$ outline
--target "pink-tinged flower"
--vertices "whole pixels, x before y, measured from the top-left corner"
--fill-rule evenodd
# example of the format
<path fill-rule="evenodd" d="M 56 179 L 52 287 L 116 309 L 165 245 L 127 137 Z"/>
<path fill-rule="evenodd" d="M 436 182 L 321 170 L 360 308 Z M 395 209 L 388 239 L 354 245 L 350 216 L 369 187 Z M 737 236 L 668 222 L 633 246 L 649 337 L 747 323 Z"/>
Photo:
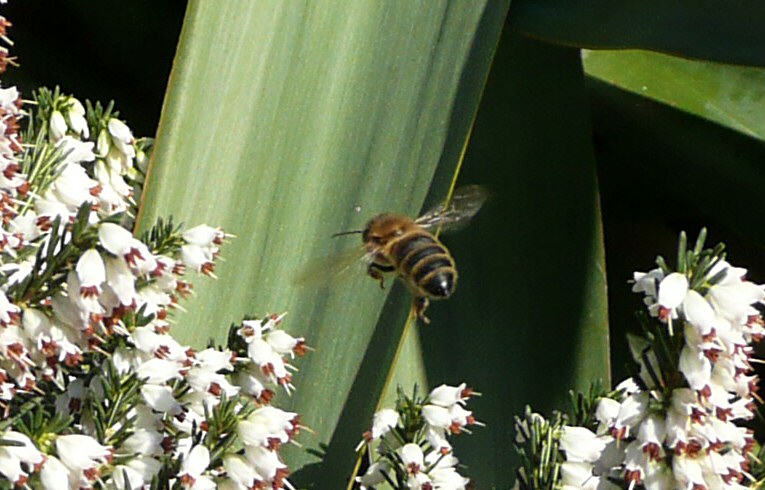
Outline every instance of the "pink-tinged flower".
<path fill-rule="evenodd" d="M 271 391 L 266 388 L 266 385 L 269 381 L 265 377 L 260 369 L 253 365 L 249 365 L 245 370 L 238 371 L 234 376 L 234 381 L 236 385 L 240 387 L 243 393 L 250 395 L 259 400 L 263 395 Z M 261 400 L 267 403 L 273 393 L 269 393 L 266 400 Z"/>
<path fill-rule="evenodd" d="M 656 414 L 651 414 L 643 420 L 638 431 L 637 439 L 641 444 L 641 449 L 651 460 L 656 461 L 664 457 L 664 450 L 662 446 L 666 435 L 665 422 L 663 418 Z"/>
<path fill-rule="evenodd" d="M 102 258 L 96 249 L 88 249 L 80 258 L 76 266 L 76 271 L 80 284 L 80 293 L 84 299 L 97 296 L 102 292 L 101 286 L 106 279 L 106 270 Z"/>
<path fill-rule="evenodd" d="M 185 266 L 191 269 L 208 275 L 213 276 L 214 264 L 212 254 L 206 253 L 204 249 L 195 245 L 185 245 L 181 247 L 181 259 Z"/>
<path fill-rule="evenodd" d="M 179 473 L 179 480 L 184 488 L 194 488 L 192 489 L 210 488 L 208 482 L 213 483 L 210 478 L 202 475 L 207 469 L 210 463 L 210 458 L 209 451 L 204 445 L 197 445 L 192 449 L 184 460 Z"/>
<path fill-rule="evenodd" d="M 203 224 L 187 230 L 182 235 L 183 238 L 187 243 L 201 247 L 210 247 L 214 245 L 220 245 L 223 241 L 226 235 L 220 228 L 214 228 Z"/>
<path fill-rule="evenodd" d="M 288 334 L 282 330 L 273 330 L 264 335 L 264 339 L 279 355 L 289 355 L 293 357 L 295 354 L 302 355 L 305 351 L 305 339 L 302 337 L 295 338 Z"/>
<path fill-rule="evenodd" d="M 146 327 L 139 327 L 134 330 L 130 337 L 136 348 L 145 353 L 158 358 L 180 362 L 186 361 L 186 348 L 178 343 L 171 335 L 160 334 L 154 331 L 150 325 Z"/>
<path fill-rule="evenodd" d="M 598 436 L 585 427 L 563 426 L 559 441 L 561 449 L 566 452 L 566 460 L 574 462 L 587 462 L 591 463 L 597 461 L 610 438 L 606 437 Z"/>
<path fill-rule="evenodd" d="M 599 402 L 596 411 L 596 416 L 601 423 L 601 430 L 608 429 L 612 437 L 619 440 L 624 439 L 630 435 L 632 429 L 636 427 L 645 416 L 649 398 L 648 393 L 642 392 L 636 392 L 625 397 L 621 403 L 615 401 L 608 398 L 602 398 Z"/>
<path fill-rule="evenodd" d="M 202 392 L 208 392 L 219 398 L 224 393 L 229 399 L 239 393 L 239 388 L 231 384 L 224 375 L 203 367 L 193 367 L 188 370 L 186 379 L 189 384 L 194 390 Z"/>
<path fill-rule="evenodd" d="M 415 475 L 424 471 L 425 470 L 424 463 L 424 455 L 422 449 L 419 445 L 412 443 L 408 443 L 397 450 L 402 463 L 406 471 L 409 475 Z"/>
<path fill-rule="evenodd" d="M 450 386 L 443 384 L 433 389 L 428 396 L 429 403 L 439 406 L 448 408 L 457 403 L 464 404 L 467 399 L 474 394 L 471 388 L 467 387 L 466 383 L 463 383 L 458 386 Z"/>
<path fill-rule="evenodd" d="M 248 344 L 255 340 L 262 338 L 263 334 L 263 322 L 260 320 L 244 320 L 241 327 L 235 332 Z"/>
<path fill-rule="evenodd" d="M 668 321 L 673 318 L 677 318 L 676 308 L 682 304 L 686 296 L 688 289 L 688 281 L 685 275 L 678 273 L 671 273 L 660 281 L 657 301 L 659 305 L 659 318 L 664 321 Z"/>

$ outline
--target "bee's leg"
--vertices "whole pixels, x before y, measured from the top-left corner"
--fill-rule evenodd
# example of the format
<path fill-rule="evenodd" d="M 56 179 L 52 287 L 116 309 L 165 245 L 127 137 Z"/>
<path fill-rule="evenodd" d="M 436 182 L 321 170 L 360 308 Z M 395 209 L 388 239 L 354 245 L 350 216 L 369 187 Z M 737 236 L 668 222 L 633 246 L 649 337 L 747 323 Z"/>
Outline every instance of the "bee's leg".
<path fill-rule="evenodd" d="M 373 278 L 379 281 L 381 289 L 385 289 L 384 286 L 384 272 L 391 272 L 396 269 L 392 266 L 384 266 L 373 262 L 368 265 L 367 270 L 367 274 Z"/>
<path fill-rule="evenodd" d="M 429 318 L 425 314 L 425 312 L 428 307 L 430 302 L 427 297 L 415 297 L 413 304 L 417 318 L 425 324 L 429 324 L 430 322 Z"/>

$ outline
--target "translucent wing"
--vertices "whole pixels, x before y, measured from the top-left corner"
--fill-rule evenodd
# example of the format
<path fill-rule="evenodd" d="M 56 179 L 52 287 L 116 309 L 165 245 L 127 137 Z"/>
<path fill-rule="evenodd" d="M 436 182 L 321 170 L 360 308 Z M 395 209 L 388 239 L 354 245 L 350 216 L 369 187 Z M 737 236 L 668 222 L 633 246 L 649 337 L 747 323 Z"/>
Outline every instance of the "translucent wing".
<path fill-rule="evenodd" d="M 349 279 L 357 277 L 363 277 L 366 267 L 372 260 L 371 256 L 361 244 L 327 256 L 315 259 L 300 267 L 293 277 L 293 283 L 300 286 L 334 282 L 343 279 Z"/>
<path fill-rule="evenodd" d="M 471 218 L 477 214 L 488 196 L 488 191 L 484 187 L 476 185 L 471 185 L 458 188 L 454 192 L 450 201 L 442 203 L 427 212 L 415 220 L 415 223 L 427 229 L 433 229 L 441 227 L 441 230 L 448 230 L 452 231 L 460 228 L 468 223 Z"/>

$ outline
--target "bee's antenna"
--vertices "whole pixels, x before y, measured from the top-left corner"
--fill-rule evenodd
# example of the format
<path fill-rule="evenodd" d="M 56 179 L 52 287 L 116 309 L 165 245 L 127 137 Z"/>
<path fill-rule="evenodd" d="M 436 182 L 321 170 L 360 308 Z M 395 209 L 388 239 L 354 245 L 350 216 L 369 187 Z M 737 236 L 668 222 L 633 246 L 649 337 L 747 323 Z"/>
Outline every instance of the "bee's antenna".
<path fill-rule="evenodd" d="M 352 234 L 360 234 L 364 232 L 364 230 L 351 230 L 353 231 L 349 231 L 337 233 L 332 235 L 333 238 L 340 236 Z"/>

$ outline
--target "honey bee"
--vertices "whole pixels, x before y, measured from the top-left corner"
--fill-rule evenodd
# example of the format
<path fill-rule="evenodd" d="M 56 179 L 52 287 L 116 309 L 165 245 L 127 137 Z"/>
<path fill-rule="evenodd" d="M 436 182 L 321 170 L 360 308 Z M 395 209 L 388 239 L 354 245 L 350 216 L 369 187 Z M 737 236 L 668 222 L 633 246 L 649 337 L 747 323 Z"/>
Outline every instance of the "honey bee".
<path fill-rule="evenodd" d="M 339 233 L 333 236 L 361 233 L 368 263 L 367 274 L 380 283 L 380 287 L 384 289 L 384 274 L 394 272 L 404 282 L 414 295 L 413 305 L 418 319 L 427 324 L 429 320 L 425 314 L 431 300 L 445 299 L 451 296 L 456 288 L 458 275 L 455 263 L 449 251 L 433 233 L 437 230 L 456 229 L 466 224 L 480 209 L 487 197 L 484 187 L 472 185 L 455 189 L 452 199 L 437 206 L 416 219 L 399 214 L 389 213 L 378 214 L 369 220 L 363 230 L 355 230 Z"/>

